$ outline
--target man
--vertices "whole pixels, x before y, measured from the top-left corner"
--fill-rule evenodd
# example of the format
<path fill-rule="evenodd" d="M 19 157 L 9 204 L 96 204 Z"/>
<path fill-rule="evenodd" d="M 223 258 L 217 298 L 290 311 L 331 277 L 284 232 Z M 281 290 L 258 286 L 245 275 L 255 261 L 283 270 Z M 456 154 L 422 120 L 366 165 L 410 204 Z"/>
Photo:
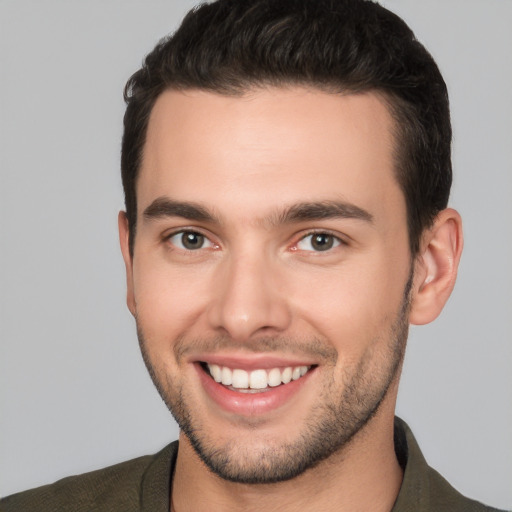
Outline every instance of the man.
<path fill-rule="evenodd" d="M 492 510 L 459 495 L 425 463 L 408 427 L 393 415 L 409 323 L 422 324 L 435 320 L 452 291 L 462 248 L 461 219 L 456 211 L 446 208 L 451 180 L 450 127 L 446 88 L 435 64 L 402 21 L 376 4 L 360 1 L 221 1 L 191 12 L 176 35 L 160 44 L 128 83 L 122 168 L 127 211 L 119 216 L 120 240 L 127 271 L 128 305 L 136 320 L 142 353 L 154 382 L 181 427 L 180 440 L 157 454 L 5 499 L 6 510 L 285 510 Z"/>

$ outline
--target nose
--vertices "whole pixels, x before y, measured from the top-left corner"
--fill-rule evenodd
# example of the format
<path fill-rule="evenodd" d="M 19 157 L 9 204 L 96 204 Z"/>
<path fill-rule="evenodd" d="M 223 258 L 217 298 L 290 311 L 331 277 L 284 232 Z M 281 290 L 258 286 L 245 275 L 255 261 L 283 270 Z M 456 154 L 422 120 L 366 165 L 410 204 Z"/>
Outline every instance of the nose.
<path fill-rule="evenodd" d="M 217 332 L 228 335 L 234 340 L 240 342 L 246 342 L 255 336 L 265 334 L 269 336 L 281 333 L 289 327 L 291 319 L 291 315 L 286 298 L 285 290 L 277 266 L 261 255 L 238 257 L 233 255 L 222 262 L 221 267 L 217 269 L 214 291 L 208 314 L 210 324 Z"/>

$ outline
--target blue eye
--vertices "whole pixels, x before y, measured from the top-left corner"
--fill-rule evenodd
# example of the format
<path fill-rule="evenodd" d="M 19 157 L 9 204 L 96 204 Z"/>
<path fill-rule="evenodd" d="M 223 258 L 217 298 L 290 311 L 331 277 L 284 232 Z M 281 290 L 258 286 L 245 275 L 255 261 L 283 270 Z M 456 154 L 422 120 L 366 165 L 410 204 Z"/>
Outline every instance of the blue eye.
<path fill-rule="evenodd" d="M 197 232 L 191 231 L 181 231 L 173 235 L 168 239 L 170 243 L 180 249 L 191 251 L 211 247 L 213 247 L 213 243 L 209 240 L 203 235 Z"/>
<path fill-rule="evenodd" d="M 297 245 L 297 248 L 304 251 L 324 252 L 338 246 L 342 243 L 338 238 L 330 234 L 326 233 L 313 233 L 306 236 L 299 241 Z"/>

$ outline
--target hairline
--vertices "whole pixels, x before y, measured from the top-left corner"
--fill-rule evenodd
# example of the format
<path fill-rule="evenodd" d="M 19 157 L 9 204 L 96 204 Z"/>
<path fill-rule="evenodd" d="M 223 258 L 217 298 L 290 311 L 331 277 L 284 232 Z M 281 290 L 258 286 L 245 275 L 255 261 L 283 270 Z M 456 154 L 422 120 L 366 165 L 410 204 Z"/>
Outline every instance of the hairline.
<path fill-rule="evenodd" d="M 407 103 L 396 94 L 379 87 L 353 87 L 336 84 L 332 81 L 323 83 L 305 79 L 289 80 L 247 79 L 237 85 L 230 87 L 217 83 L 209 87 L 176 83 L 165 84 L 152 100 L 144 128 L 143 144 L 141 148 L 140 157 L 133 182 L 133 189 L 135 202 L 134 221 L 129 227 L 129 244 L 131 256 L 133 257 L 138 218 L 137 186 L 143 165 L 147 143 L 147 136 L 150 120 L 156 104 L 163 94 L 170 91 L 181 92 L 194 91 L 210 93 L 228 97 L 242 98 L 254 92 L 276 89 L 283 90 L 297 88 L 302 88 L 307 91 L 319 91 L 327 94 L 342 95 L 373 94 L 382 102 L 390 117 L 391 125 L 393 172 L 396 182 L 400 189 L 406 204 L 406 218 L 410 253 L 413 258 L 419 250 L 419 240 L 414 238 L 414 230 L 411 224 L 412 213 L 405 187 L 400 177 L 411 171 L 403 168 L 406 158 L 400 149 L 401 143 L 406 137 L 403 130 L 404 121 L 401 109 L 407 108 Z M 428 229 L 429 226 L 424 226 L 423 230 Z"/>

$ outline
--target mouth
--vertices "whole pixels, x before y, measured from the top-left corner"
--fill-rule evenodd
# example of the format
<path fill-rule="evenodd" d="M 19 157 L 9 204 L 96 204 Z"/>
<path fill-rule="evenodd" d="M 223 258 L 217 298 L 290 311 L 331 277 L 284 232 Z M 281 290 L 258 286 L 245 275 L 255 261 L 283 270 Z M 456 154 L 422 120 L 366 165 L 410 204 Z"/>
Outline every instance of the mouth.
<path fill-rule="evenodd" d="M 315 394 L 311 391 L 319 384 L 307 384 L 317 382 L 318 364 L 310 359 L 299 360 L 271 354 L 252 354 L 218 353 L 197 355 L 191 362 L 198 377 L 209 404 L 226 413 L 232 413 L 238 417 L 263 418 L 271 416 L 284 408 L 295 406 L 302 410 L 306 396 L 310 401 Z M 305 394 L 304 389 L 311 390 Z"/>
<path fill-rule="evenodd" d="M 233 368 L 212 363 L 200 362 L 201 369 L 217 383 L 220 384 L 230 390 L 241 393 L 257 393 L 266 392 L 283 387 L 292 382 L 300 380 L 316 367 L 316 365 L 289 366 L 248 370 L 237 368 Z"/>

